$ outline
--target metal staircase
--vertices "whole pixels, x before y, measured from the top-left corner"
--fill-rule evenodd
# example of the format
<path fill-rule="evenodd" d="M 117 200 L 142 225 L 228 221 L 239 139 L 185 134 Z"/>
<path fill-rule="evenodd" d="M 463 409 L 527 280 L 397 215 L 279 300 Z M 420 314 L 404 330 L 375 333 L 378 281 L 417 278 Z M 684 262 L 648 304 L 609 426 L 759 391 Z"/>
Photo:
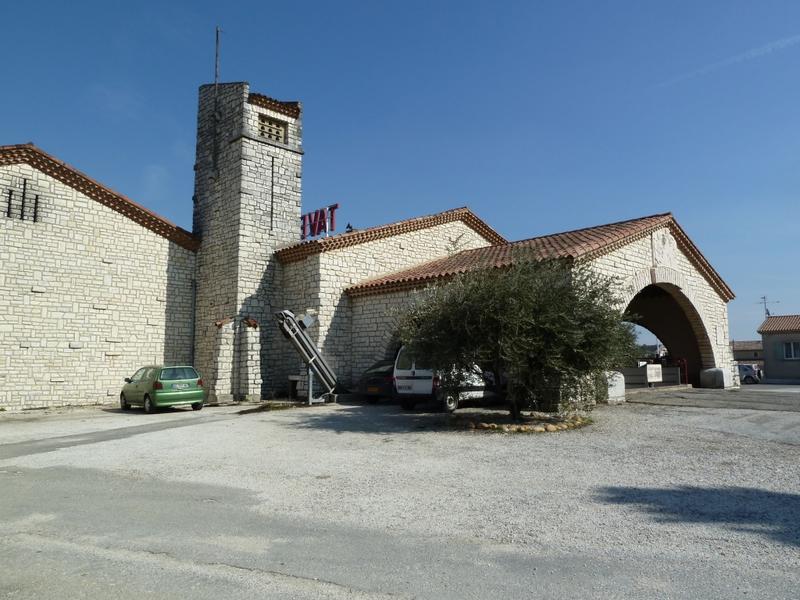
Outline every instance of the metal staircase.
<path fill-rule="evenodd" d="M 335 374 L 318 349 L 311 340 L 305 330 L 316 322 L 313 317 L 307 316 L 298 320 L 290 310 L 284 310 L 275 314 L 278 325 L 283 334 L 293 345 L 302 358 L 308 369 L 308 400 L 309 404 L 327 401 L 325 397 L 331 395 L 336 387 L 337 379 Z M 318 398 L 314 398 L 313 385 L 315 376 L 327 391 L 322 393 Z"/>

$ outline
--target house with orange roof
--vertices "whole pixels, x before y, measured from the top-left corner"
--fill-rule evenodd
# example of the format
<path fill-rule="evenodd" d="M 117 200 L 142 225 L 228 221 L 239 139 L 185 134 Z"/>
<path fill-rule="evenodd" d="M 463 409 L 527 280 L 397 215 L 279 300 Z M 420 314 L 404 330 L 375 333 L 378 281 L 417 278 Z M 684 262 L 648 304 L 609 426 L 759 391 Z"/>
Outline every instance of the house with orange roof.
<path fill-rule="evenodd" d="M 764 368 L 764 381 L 770 383 L 800 383 L 800 315 L 771 315 L 766 317 L 764 321 L 757 330 L 762 337 Z"/>

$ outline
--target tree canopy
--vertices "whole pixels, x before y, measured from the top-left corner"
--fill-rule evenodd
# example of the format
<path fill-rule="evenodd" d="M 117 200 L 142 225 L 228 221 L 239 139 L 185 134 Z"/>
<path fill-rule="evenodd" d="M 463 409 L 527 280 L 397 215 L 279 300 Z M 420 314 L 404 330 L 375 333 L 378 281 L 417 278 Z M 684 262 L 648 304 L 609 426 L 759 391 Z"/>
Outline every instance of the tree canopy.
<path fill-rule="evenodd" d="M 458 387 L 457 374 L 476 364 L 493 373 L 496 382 L 501 381 L 512 412 L 517 418 L 522 408 L 563 411 L 581 406 L 588 394 L 605 393 L 604 373 L 627 363 L 635 354 L 635 332 L 617 306 L 613 281 L 581 266 L 555 261 L 518 261 L 509 268 L 476 270 L 458 276 L 445 285 L 428 288 L 400 319 L 398 333 L 400 339 L 416 355 L 425 359 L 444 375 L 444 386 Z"/>

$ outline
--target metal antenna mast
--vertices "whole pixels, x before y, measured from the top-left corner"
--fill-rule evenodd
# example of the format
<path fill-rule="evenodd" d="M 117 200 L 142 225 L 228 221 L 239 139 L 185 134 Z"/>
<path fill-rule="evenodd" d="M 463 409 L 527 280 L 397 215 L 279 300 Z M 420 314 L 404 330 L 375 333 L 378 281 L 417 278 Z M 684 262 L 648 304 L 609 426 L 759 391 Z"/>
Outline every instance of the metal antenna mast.
<path fill-rule="evenodd" d="M 781 302 L 779 301 L 768 301 L 767 297 L 765 294 L 758 303 L 759 304 L 763 305 L 765 314 L 765 318 L 771 316 L 771 314 L 767 306 L 769 304 L 776 304 Z"/>
<path fill-rule="evenodd" d="M 219 146 L 218 142 L 219 134 L 219 124 L 221 120 L 221 115 L 219 109 L 218 90 L 220 66 L 220 34 L 222 31 L 218 24 L 215 30 L 215 68 L 214 91 L 214 113 L 213 117 L 214 121 L 213 151 L 212 156 L 213 171 L 212 178 L 216 180 L 218 173 L 218 162 Z"/>
<path fill-rule="evenodd" d="M 215 87 L 219 84 L 220 64 L 220 37 L 221 29 L 217 24 L 216 28 L 215 45 L 215 80 L 214 78 Z"/>

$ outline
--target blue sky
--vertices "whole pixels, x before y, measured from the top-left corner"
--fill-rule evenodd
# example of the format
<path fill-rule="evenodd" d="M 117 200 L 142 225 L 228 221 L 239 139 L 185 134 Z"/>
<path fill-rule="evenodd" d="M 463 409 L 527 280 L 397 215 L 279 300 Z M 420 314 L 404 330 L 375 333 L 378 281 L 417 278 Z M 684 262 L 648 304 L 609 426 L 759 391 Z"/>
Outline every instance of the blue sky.
<path fill-rule="evenodd" d="M 511 240 L 670 210 L 737 294 L 729 309 L 733 339 L 753 339 L 764 312 L 757 302 L 762 294 L 781 301 L 772 312 L 800 314 L 800 283 L 796 244 L 800 211 L 800 5 L 796 2 L 435 2 L 121 2 L 105 1 L 2 3 L 4 74 L 0 97 L 0 144 L 32 142 L 186 228 L 190 228 L 197 87 L 213 79 L 213 26 L 222 25 L 222 81 L 249 80 L 254 91 L 304 102 L 304 209 L 340 202 L 339 222 L 361 227 L 467 205 Z"/>

